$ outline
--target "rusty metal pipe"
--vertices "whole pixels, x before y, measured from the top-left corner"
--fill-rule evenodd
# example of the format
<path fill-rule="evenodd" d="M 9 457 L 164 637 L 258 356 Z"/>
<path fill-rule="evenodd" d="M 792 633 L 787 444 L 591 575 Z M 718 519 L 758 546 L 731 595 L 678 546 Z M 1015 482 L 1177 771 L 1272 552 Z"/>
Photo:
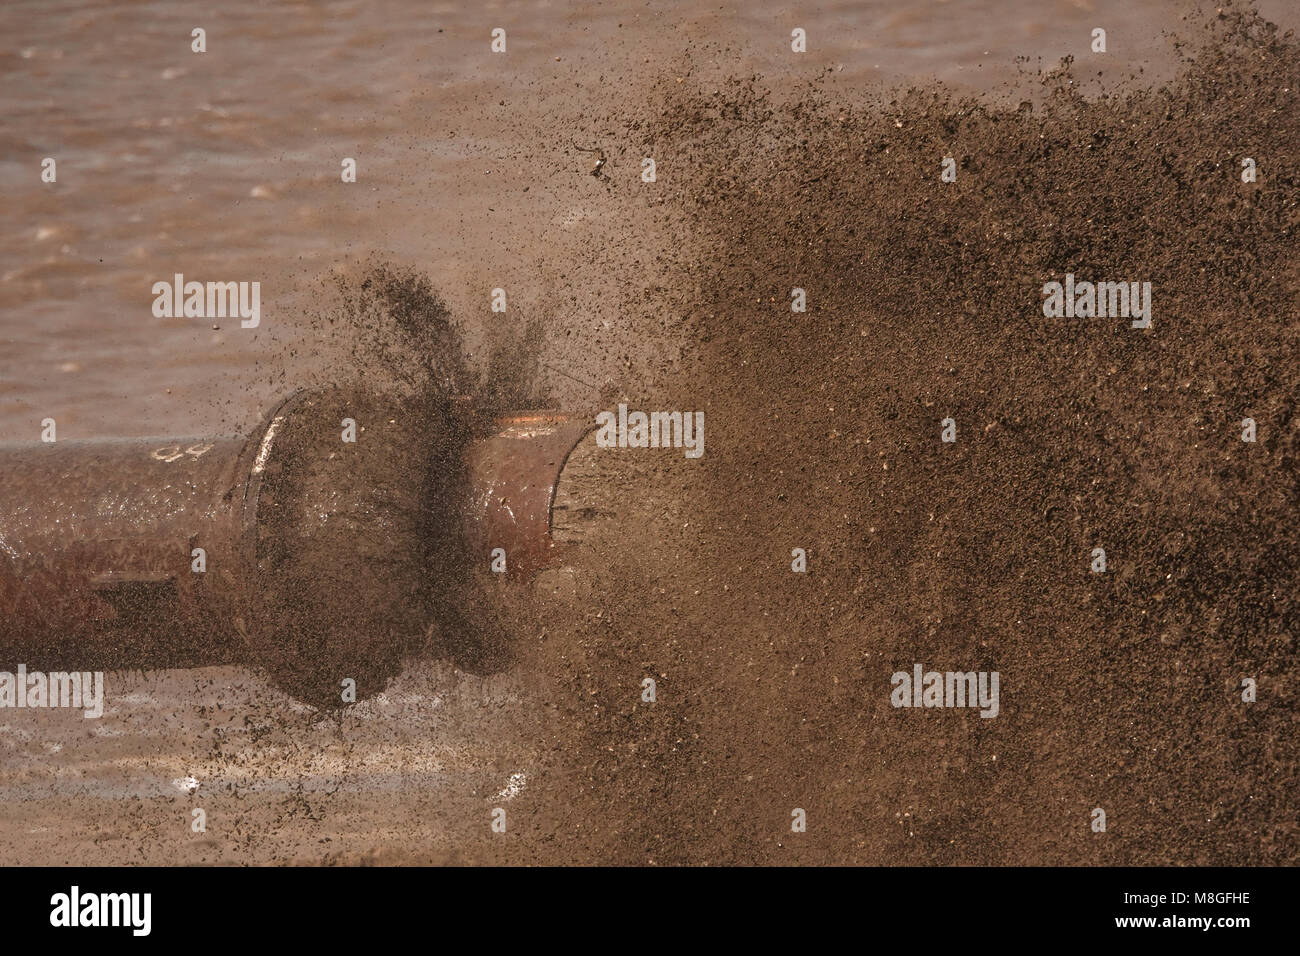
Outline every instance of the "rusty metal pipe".
<path fill-rule="evenodd" d="M 10 653 L 20 648 L 27 664 L 43 667 L 139 667 L 156 658 L 190 665 L 230 659 L 233 650 L 240 583 L 246 575 L 239 532 L 249 471 L 246 440 L 234 438 L 199 438 L 60 442 L 0 448 L 3 491 L 0 495 L 0 649 Z M 194 549 L 203 549 L 210 574 L 191 571 Z"/>
<path fill-rule="evenodd" d="M 258 573 L 256 546 L 262 480 L 283 430 L 294 428 L 293 408 L 309 394 L 301 392 L 282 402 L 249 437 L 75 441 L 0 444 L 0 656 L 45 669 L 116 669 L 258 661 L 260 615 L 251 585 Z M 550 513 L 560 469 L 588 426 L 560 413 L 523 413 L 501 420 L 498 432 L 471 444 L 466 451 L 469 498 L 461 507 L 468 559 L 487 568 L 494 548 L 504 549 L 510 575 L 525 575 L 546 565 L 556 554 L 550 535 Z"/>
<path fill-rule="evenodd" d="M 532 574 L 559 557 L 551 535 L 552 511 L 558 479 L 571 452 L 594 425 L 562 413 L 533 411 L 501 417 L 495 434 L 472 444 L 467 452 L 471 495 L 463 513 L 471 560 L 490 566 L 491 552 L 500 547 L 505 553 L 507 574 Z"/>

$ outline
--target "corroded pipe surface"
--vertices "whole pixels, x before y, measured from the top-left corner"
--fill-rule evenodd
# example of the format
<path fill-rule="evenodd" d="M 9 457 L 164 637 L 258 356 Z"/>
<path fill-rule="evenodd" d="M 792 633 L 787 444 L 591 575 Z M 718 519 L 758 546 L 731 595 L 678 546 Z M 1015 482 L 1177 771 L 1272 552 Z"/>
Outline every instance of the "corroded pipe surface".
<path fill-rule="evenodd" d="M 275 408 L 250 437 L 37 442 L 0 444 L 0 659 L 15 658 L 31 667 L 81 669 L 183 666 L 256 659 L 263 618 L 256 604 L 258 509 L 264 471 L 276 460 L 277 441 L 297 424 L 292 411 L 307 393 L 299 393 Z M 551 536 L 551 507 L 563 462 L 590 426 L 560 413 L 522 413 L 499 420 L 499 431 L 470 445 L 465 452 L 469 496 L 461 505 L 468 560 L 489 565 L 493 549 L 503 548 L 511 577 L 539 570 L 557 554 Z"/>
<path fill-rule="evenodd" d="M 240 527 L 250 463 L 244 438 L 188 438 L 61 442 L 0 445 L 0 650 L 21 651 L 28 665 L 141 667 L 160 653 L 189 665 L 230 658 L 239 589 L 245 570 L 240 544 Z M 203 573 L 193 571 L 196 549 L 202 549 Z"/>
<path fill-rule="evenodd" d="M 568 456 L 593 425 L 559 412 L 523 412 L 498 420 L 499 432 L 472 445 L 467 454 L 470 476 L 471 499 L 464 512 L 466 535 L 472 560 L 490 565 L 495 548 L 504 551 L 507 572 L 528 574 L 542 569 L 559 555 L 551 534 L 552 510 L 557 482 Z"/>

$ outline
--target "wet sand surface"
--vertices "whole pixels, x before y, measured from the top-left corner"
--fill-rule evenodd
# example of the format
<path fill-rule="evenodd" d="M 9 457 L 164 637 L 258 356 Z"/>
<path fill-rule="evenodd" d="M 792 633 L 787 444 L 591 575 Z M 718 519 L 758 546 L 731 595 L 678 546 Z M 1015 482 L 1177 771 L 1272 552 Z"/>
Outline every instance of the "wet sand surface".
<path fill-rule="evenodd" d="M 795 234 L 764 227 L 764 215 L 846 227 L 825 211 L 882 196 L 829 176 L 841 188 L 783 203 L 705 179 L 743 169 L 772 190 L 791 188 L 790 168 L 763 164 L 763 111 L 804 100 L 864 106 L 897 85 L 934 83 L 1002 105 L 1044 96 L 1036 71 L 1073 54 L 1080 88 L 1093 95 L 1111 81 L 1142 89 L 1173 78 L 1178 63 L 1163 32 L 1184 24 L 1177 2 L 967 3 L 493 5 L 472 10 L 420 3 L 184 6 L 9 5 L 0 10 L 0 194 L 0 440 L 31 441 L 51 416 L 62 438 L 246 432 L 294 384 L 328 380 L 354 359 L 319 331 L 325 273 L 363 274 L 374 254 L 426 271 L 465 328 L 470 359 L 482 362 L 500 334 L 489 291 L 506 287 L 512 327 L 539 320 L 546 332 L 535 361 L 545 390 L 561 406 L 589 414 L 620 398 L 646 408 L 706 407 L 719 424 L 704 460 L 578 457 L 594 516 L 577 550 L 532 584 L 481 582 L 512 648 L 504 665 L 465 669 L 444 658 L 412 659 L 382 694 L 328 717 L 292 700 L 255 670 L 236 666 L 107 674 L 105 715 L 0 709 L 0 853 L 8 863 L 1000 863 L 1295 862 L 1296 756 L 1287 734 L 1295 623 L 1288 603 L 1256 631 L 1201 645 L 1181 634 L 1267 600 L 1178 578 L 1169 602 L 1192 602 L 1160 626 L 1137 624 L 1142 580 L 1166 569 L 1134 558 L 1096 616 L 1052 616 L 1063 595 L 1089 606 L 1085 579 L 1051 591 L 994 580 L 1045 567 L 1047 547 L 946 565 L 936 555 L 953 539 L 978 554 L 992 527 L 1026 519 L 1016 510 L 973 509 L 985 523 L 944 517 L 934 459 L 907 459 L 904 428 L 927 429 L 937 378 L 906 392 L 909 371 L 928 375 L 988 329 L 964 324 L 932 355 L 891 317 L 889 298 L 863 299 L 843 258 L 791 257 L 836 290 L 828 310 L 851 325 L 787 342 L 757 310 L 715 323 L 738 299 L 704 286 L 785 295 L 785 277 L 761 288 Z M 1149 508 L 1090 517 L 1059 554 L 1134 521 L 1133 547 L 1166 544 L 1197 507 L 1254 487 L 1261 540 L 1193 551 L 1285 591 L 1296 575 L 1267 534 L 1293 505 L 1294 434 L 1285 376 L 1248 385 L 1282 438 L 1210 494 L 1198 472 L 1159 494 L 1139 475 Z M 1003 644 L 1001 666 L 1029 686 L 1101 672 L 1076 690 L 1094 714 L 1041 692 L 989 724 L 900 733 L 886 679 L 899 663 L 998 664 L 998 637 L 1025 619 L 1060 645 Z M 864 416 L 849 442 L 873 438 L 918 489 L 884 505 L 841 451 L 801 457 L 796 441 L 750 442 L 740 419 L 777 411 L 818 441 L 844 435 L 836 395 Z M 1244 724 L 1219 715 L 1168 726 L 1129 692 L 1133 661 L 1146 682 L 1173 668 L 1179 693 L 1230 693 L 1241 668 L 1261 666 L 1274 697 Z M 151 316 L 153 281 L 186 278 L 261 281 L 261 327 Z M 966 487 L 1046 494 L 1021 478 L 1063 446 L 1031 445 L 1001 471 L 956 467 Z M 859 368 L 811 374 L 846 339 L 879 343 L 871 361 L 901 368 L 898 380 Z M 827 574 L 801 595 L 756 559 L 785 570 L 792 541 L 807 542 Z M 961 377 L 961 407 L 1005 426 L 1015 414 Z M 1088 843 L 1087 812 L 1108 799 L 1120 806 L 1113 844 Z M 1178 452 L 1146 444 L 1115 402 L 1104 406 L 1142 455 L 1168 465 Z M 810 806 L 820 828 L 800 845 L 788 832 L 790 807 Z M 900 273 L 925 259 L 903 227 L 870 249 L 898 240 Z M 1109 31 L 1103 78 L 1087 59 L 1091 27 Z M 1087 665 L 1098 631 L 1116 635 L 1124 653 Z M 1300 24 L 1291 3 L 1258 5 L 1284 31 Z M 640 189 L 640 158 L 657 156 L 662 190 Z M 1009 353 L 978 350 L 970 367 L 992 375 Z M 1081 363 L 1104 374 L 1116 356 L 1083 345 Z M 851 550 L 879 530 L 888 538 L 876 559 Z M 809 54 L 789 56 L 791 27 L 809 29 Z M 592 143 L 610 153 L 603 178 L 589 176 Z M 58 184 L 39 183 L 40 157 L 58 157 Z M 487 53 L 495 26 L 508 29 L 509 54 Z M 812 502 L 778 468 L 811 474 Z M 339 182 L 342 157 L 358 159 L 358 183 Z M 208 53 L 189 52 L 192 27 L 207 29 Z M 656 705 L 639 701 L 646 675 L 660 681 Z M 768 386 L 795 379 L 816 401 Z M 760 75 L 768 100 L 733 82 Z M 492 809 L 507 810 L 507 833 L 490 831 Z M 1064 491 L 1044 507 L 1077 514 Z M 1231 739 L 1231 748 L 1204 754 L 1201 740 Z M 1032 374 L 1065 374 L 1065 363 L 1032 365 Z M 1098 468 L 1116 500 L 1128 487 Z M 717 109 L 726 122 L 681 123 Z M 1216 541 L 1210 516 L 1193 541 Z M 1166 395 L 1170 419 L 1190 411 Z"/>
<path fill-rule="evenodd" d="M 382 694 L 361 703 L 339 720 L 319 720 L 314 710 L 278 693 L 240 668 L 221 667 L 138 675 L 110 675 L 109 703 L 102 718 L 87 721 L 80 713 L 16 712 L 0 728 L 4 752 L 2 841 L 15 862 L 57 864 L 92 862 L 167 864 L 317 861 L 330 858 L 354 863 L 391 854 L 435 863 L 482 844 L 481 806 L 527 790 L 527 775 L 537 758 L 519 742 L 526 737 L 528 713 L 515 682 L 504 676 L 482 679 L 431 664 L 412 666 Z M 206 812 L 207 833 L 191 832 L 194 808 Z"/>

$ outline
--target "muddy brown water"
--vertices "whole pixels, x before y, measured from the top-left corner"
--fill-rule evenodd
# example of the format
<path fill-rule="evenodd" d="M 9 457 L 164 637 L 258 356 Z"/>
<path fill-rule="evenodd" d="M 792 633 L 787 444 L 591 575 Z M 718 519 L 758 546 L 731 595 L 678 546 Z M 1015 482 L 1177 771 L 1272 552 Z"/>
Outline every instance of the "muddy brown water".
<path fill-rule="evenodd" d="M 463 325 L 468 361 L 482 366 L 531 321 L 544 329 L 511 372 L 570 408 L 703 408 L 709 425 L 705 457 L 579 454 L 590 515 L 580 548 L 530 586 L 477 581 L 494 600 L 472 624 L 509 647 L 484 667 L 435 653 L 412 658 L 383 693 L 326 720 L 243 667 L 109 674 L 106 716 L 0 710 L 0 845 L 10 862 L 446 862 L 1283 863 L 1296 861 L 1294 357 L 1295 47 L 1228 44 L 1240 54 L 1154 95 L 1130 92 L 1097 106 L 1099 92 L 1153 89 L 1180 69 L 1164 29 L 1206 41 L 1176 3 L 987 3 L 668 7 L 504 5 L 481 13 L 415 5 L 226 6 L 206 24 L 162 5 L 0 11 L 5 219 L 0 275 L 0 439 L 31 440 L 47 416 L 65 437 L 245 431 L 287 388 L 366 370 L 369 361 L 319 321 L 339 301 L 326 272 L 364 277 L 376 254 L 427 273 Z M 1119 324 L 1044 328 L 1037 289 L 1066 268 L 1157 282 L 1156 332 L 1137 346 Z M 1000 669 L 1005 695 L 1000 716 L 891 709 L 888 675 L 917 661 L 941 669 Z M 152 318 L 150 284 L 178 272 L 189 278 L 262 281 L 262 324 Z M 940 79 L 988 108 L 888 90 Z M 1235 186 L 1233 165 L 1248 150 L 1263 157 L 1258 187 Z M 1087 553 L 1106 540 L 1115 568 L 1103 581 L 1087 574 Z M 1231 440 L 1242 407 L 1262 423 L 1257 446 Z M 788 287 L 804 284 L 814 305 L 792 330 Z M 962 156 L 956 188 L 940 192 L 937 158 Z M 1036 72 L 1074 55 L 1071 75 L 1045 90 Z M 949 449 L 935 439 L 942 414 L 955 414 L 961 438 Z M 791 27 L 810 29 L 806 60 L 788 54 Z M 1260 4 L 1286 30 L 1297 25 L 1290 4 Z M 508 56 L 486 53 L 493 26 L 508 28 Z M 611 156 L 601 179 L 588 175 L 592 142 Z M 1107 28 L 1110 54 L 1088 54 L 1092 27 Z M 791 577 L 791 548 L 807 548 L 811 573 Z M 639 183 L 641 156 L 657 157 L 659 183 Z M 58 184 L 38 181 L 44 155 L 58 157 Z M 192 27 L 206 26 L 209 53 L 188 52 Z M 1259 679 L 1259 701 L 1239 702 L 1241 677 Z M 358 183 L 338 181 L 344 156 L 358 158 Z M 790 833 L 793 807 L 808 810 L 808 833 Z M 1108 809 L 1109 832 L 1089 831 L 1093 808 Z M 507 809 L 507 833 L 489 831 L 492 808 Z M 498 286 L 510 299 L 504 317 L 488 304 Z"/>
<path fill-rule="evenodd" d="M 426 270 L 458 314 L 480 328 L 493 320 L 486 304 L 491 288 L 507 287 L 516 315 L 544 314 L 569 334 L 548 344 L 552 365 L 588 381 L 626 372 L 610 332 L 629 321 L 622 275 L 602 282 L 601 247 L 620 242 L 641 204 L 587 176 L 590 157 L 571 146 L 604 140 L 620 184 L 639 172 L 641 142 L 609 140 L 620 103 L 645 102 L 645 84 L 663 70 L 710 78 L 761 72 L 777 85 L 796 86 L 825 69 L 849 99 L 892 82 L 936 77 L 964 89 L 988 90 L 1042 63 L 1086 53 L 1092 26 L 1108 28 L 1112 53 L 1100 70 L 1167 75 L 1172 61 L 1160 32 L 1181 23 L 1178 4 L 1158 2 L 869 2 L 790 8 L 768 4 L 501 4 L 483 9 L 419 3 L 225 4 L 201 16 L 163 4 L 6 4 L 1 12 L 0 177 L 6 227 L 0 235 L 0 439 L 30 440 L 43 417 L 54 417 L 68 438 L 210 432 L 215 405 L 240 432 L 283 393 L 281 375 L 314 364 L 301 318 L 322 273 L 380 250 Z M 262 281 L 263 327 L 251 333 L 230 323 L 152 319 L 150 287 L 178 272 L 198 281 Z M 804 60 L 789 56 L 789 31 L 803 19 L 812 39 Z M 493 26 L 508 28 L 508 53 L 495 58 L 487 52 Z M 562 399 L 581 397 L 584 386 L 552 372 Z M 351 188 L 339 181 L 344 157 L 358 159 L 359 179 Z M 39 163 L 48 155 L 57 161 L 58 184 L 41 184 Z M 191 29 L 207 29 L 208 53 L 190 52 Z M 296 352 L 294 364 L 266 360 L 285 340 Z M 1289 3 L 1278 0 L 1264 9 L 1285 24 Z"/>

